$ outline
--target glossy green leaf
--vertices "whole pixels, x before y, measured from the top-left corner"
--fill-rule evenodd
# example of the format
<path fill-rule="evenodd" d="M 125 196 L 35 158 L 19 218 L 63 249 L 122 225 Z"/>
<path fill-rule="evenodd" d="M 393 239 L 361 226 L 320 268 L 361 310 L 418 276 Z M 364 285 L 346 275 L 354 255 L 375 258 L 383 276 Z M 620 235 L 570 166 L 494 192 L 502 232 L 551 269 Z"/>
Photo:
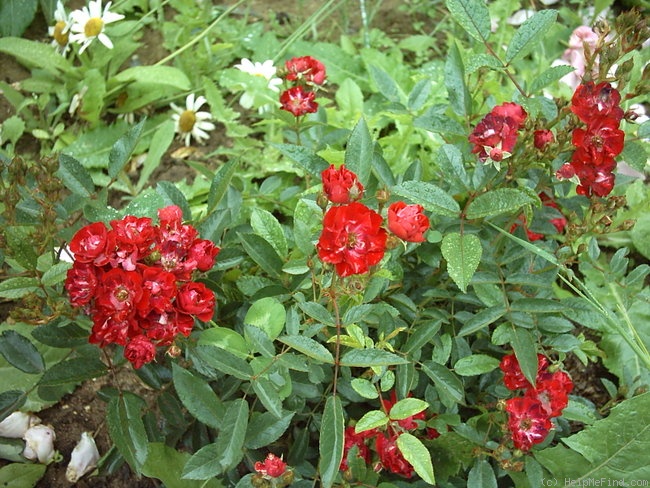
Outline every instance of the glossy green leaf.
<path fill-rule="evenodd" d="M 107 368 L 105 364 L 97 358 L 79 357 L 77 358 L 69 359 L 56 364 L 45 371 L 39 383 L 40 386 L 59 386 L 69 384 L 78 383 L 86 380 L 105 375 L 107 372 Z"/>
<path fill-rule="evenodd" d="M 259 377 L 251 382 L 254 391 L 258 400 L 260 400 L 266 409 L 278 419 L 282 418 L 283 413 L 282 410 L 282 402 L 278 394 L 278 390 L 271 381 L 263 377 Z"/>
<path fill-rule="evenodd" d="M 278 338 L 279 341 L 296 350 L 320 362 L 332 364 L 334 363 L 334 358 L 329 350 L 320 343 L 308 337 L 296 335 L 289 336 L 285 335 Z"/>
<path fill-rule="evenodd" d="M 426 410 L 429 406 L 428 402 L 417 398 L 409 397 L 398 401 L 390 408 L 389 416 L 391 420 L 403 420 Z"/>
<path fill-rule="evenodd" d="M 328 325 L 335 325 L 335 320 L 333 316 L 324 306 L 319 303 L 315 302 L 299 302 L 298 305 L 303 312 L 312 318 L 323 324 Z"/>
<path fill-rule="evenodd" d="M 550 9 L 545 9 L 536 12 L 533 16 L 526 20 L 517 30 L 508 45 L 505 57 L 505 62 L 509 64 L 513 61 L 526 55 L 538 46 L 543 38 L 557 19 L 558 11 Z"/>
<path fill-rule="evenodd" d="M 224 487 L 223 483 L 219 480 L 215 478 L 207 481 L 181 479 L 181 475 L 184 467 L 191 454 L 184 452 L 180 452 L 160 442 L 154 443 L 149 443 L 146 460 L 142 468 L 142 474 L 149 478 L 154 478 L 161 481 L 166 488 L 220 488 Z"/>
<path fill-rule="evenodd" d="M 276 349 L 273 341 L 264 330 L 253 325 L 245 324 L 244 325 L 244 334 L 246 338 L 247 347 L 252 351 L 259 353 L 264 357 L 271 358 L 276 355 Z"/>
<path fill-rule="evenodd" d="M 379 67 L 374 65 L 370 65 L 370 74 L 373 81 L 382 95 L 390 101 L 396 103 L 400 102 L 400 89 L 395 81 L 386 71 Z"/>
<path fill-rule="evenodd" d="M 189 204 L 185 196 L 174 183 L 167 181 L 159 181 L 156 185 L 156 191 L 163 199 L 166 206 L 175 205 L 181 209 L 184 220 L 192 220 L 192 212 Z"/>
<path fill-rule="evenodd" d="M 0 352 L 7 362 L 23 372 L 30 374 L 41 374 L 45 369 L 45 363 L 40 353 L 28 338 L 12 330 L 5 330 L 0 336 Z"/>
<path fill-rule="evenodd" d="M 442 254 L 447 262 L 447 270 L 450 276 L 461 290 L 465 292 L 480 262 L 482 254 L 482 246 L 478 237 L 472 234 L 449 233 L 443 239 L 441 247 Z"/>
<path fill-rule="evenodd" d="M 85 198 L 89 198 L 94 192 L 95 186 L 89 173 L 75 158 L 62 152 L 59 156 L 59 167 L 56 174 L 71 192 Z"/>
<path fill-rule="evenodd" d="M 16 299 L 24 297 L 26 295 L 35 291 L 39 288 L 39 283 L 37 278 L 29 277 L 14 277 L 3 280 L 0 284 L 0 297 L 10 299 Z"/>
<path fill-rule="evenodd" d="M 329 167 L 329 163 L 324 159 L 316 154 L 306 147 L 292 144 L 272 144 L 272 146 L 278 149 L 282 154 L 296 162 L 304 169 L 313 176 L 320 179 L 322 171 L 323 171 Z"/>
<path fill-rule="evenodd" d="M 72 266 L 72 264 L 68 262 L 60 262 L 54 264 L 46 270 L 43 274 L 41 278 L 41 283 L 45 286 L 53 286 L 60 283 L 64 282 L 67 276 L 67 272 Z"/>
<path fill-rule="evenodd" d="M 499 367 L 500 360 L 490 356 L 482 354 L 475 354 L 459 359 L 454 366 L 454 371 L 461 376 L 474 376 L 490 372 Z"/>
<path fill-rule="evenodd" d="M 283 329 L 286 321 L 286 311 L 283 305 L 276 298 L 270 297 L 265 297 L 252 303 L 244 318 L 244 323 L 254 326 L 264 331 L 271 340 L 275 340 L 279 336 Z"/>
<path fill-rule="evenodd" d="M 249 412 L 249 407 L 248 402 L 244 399 L 236 399 L 230 403 L 225 414 L 222 429 L 217 439 L 216 443 L 220 450 L 220 462 L 221 466 L 224 471 L 234 468 L 242 459 L 244 454 L 243 447 L 248 426 Z"/>
<path fill-rule="evenodd" d="M 116 178 L 126 165 L 130 159 L 136 146 L 139 141 L 144 127 L 145 119 L 143 120 L 131 128 L 121 137 L 114 143 L 109 154 L 108 171 L 109 176 L 114 179 Z"/>
<path fill-rule="evenodd" d="M 354 378 L 351 382 L 352 388 L 361 396 L 368 399 L 374 399 L 380 397 L 376 387 L 369 381 L 363 378 Z"/>
<path fill-rule="evenodd" d="M 471 317 L 463 326 L 458 333 L 458 337 L 462 337 L 473 334 L 496 321 L 504 315 L 506 311 L 506 307 L 503 305 L 497 305 L 495 306 L 483 309 Z"/>
<path fill-rule="evenodd" d="M 382 427 L 388 423 L 390 419 L 383 411 L 379 410 L 370 410 L 363 415 L 358 421 L 355 425 L 355 432 L 359 433 L 376 428 Z"/>
<path fill-rule="evenodd" d="M 107 415 L 108 429 L 111 439 L 118 449 L 120 453 L 135 472 L 139 475 L 147 456 L 148 441 L 141 413 L 145 403 L 140 397 L 128 392 L 112 397 L 108 404 Z"/>
<path fill-rule="evenodd" d="M 282 416 L 278 417 L 268 412 L 266 412 L 253 417 L 249 424 L 244 445 L 249 449 L 258 449 L 270 445 L 276 441 L 286 432 L 290 425 L 295 412 L 284 412 Z"/>
<path fill-rule="evenodd" d="M 248 380 L 253 376 L 253 371 L 248 362 L 225 349 L 209 345 L 199 345 L 195 350 L 199 357 L 210 366 L 228 375 L 231 375 L 239 379 Z"/>
<path fill-rule="evenodd" d="M 392 188 L 392 193 L 407 199 L 413 203 L 422 205 L 427 210 L 435 214 L 452 217 L 458 217 L 460 210 L 459 204 L 450 195 L 440 188 L 431 183 L 418 181 L 406 181 Z"/>
<path fill-rule="evenodd" d="M 341 461 L 343 456 L 344 438 L 344 413 L 341 401 L 337 396 L 328 396 L 325 406 L 321 422 L 319 442 L 319 470 L 323 487 L 328 488 L 332 487 L 338 474 Z"/>
<path fill-rule="evenodd" d="M 511 343 L 513 347 L 516 358 L 525 377 L 534 386 L 538 369 L 538 361 L 536 343 L 531 333 L 526 329 L 519 327 L 513 326 L 511 338 Z"/>
<path fill-rule="evenodd" d="M 208 212 L 210 213 L 214 210 L 225 195 L 232 179 L 239 165 L 237 160 L 230 160 L 218 169 L 211 182 L 208 197 Z"/>
<path fill-rule="evenodd" d="M 345 165 L 348 169 L 356 174 L 360 182 L 364 185 L 368 184 L 372 167 L 374 142 L 371 136 L 365 118 L 360 118 L 350 135 L 346 148 L 344 160 Z"/>
<path fill-rule="evenodd" d="M 182 472 L 181 478 L 184 480 L 208 480 L 222 473 L 223 471 L 220 460 L 221 448 L 217 443 L 212 443 L 204 446 L 192 455 L 190 459 L 186 462 Z"/>
<path fill-rule="evenodd" d="M 510 310 L 535 314 L 548 313 L 561 313 L 566 311 L 566 307 L 563 303 L 556 300 L 537 298 L 521 298 L 523 299 L 514 300 L 510 306 Z"/>
<path fill-rule="evenodd" d="M 432 361 L 422 364 L 422 371 L 432 380 L 437 389 L 445 394 L 456 403 L 462 403 L 464 400 L 464 387 L 461 380 L 445 366 Z"/>
<path fill-rule="evenodd" d="M 451 42 L 450 46 L 445 64 L 445 86 L 447 90 L 450 104 L 455 114 L 463 117 L 467 115 L 471 112 L 471 106 L 472 102 L 470 94 L 465 81 L 465 71 L 462 57 L 457 42 Z"/>
<path fill-rule="evenodd" d="M 404 457 L 413 467 L 416 473 L 426 482 L 435 486 L 435 479 L 432 460 L 430 452 L 418 438 L 411 434 L 406 432 L 399 435 L 396 442 L 398 449 Z"/>
<path fill-rule="evenodd" d="M 277 278 L 282 275 L 283 261 L 273 247 L 263 238 L 255 234 L 241 233 L 237 233 L 240 239 L 245 251 L 265 272 Z"/>
<path fill-rule="evenodd" d="M 209 384 L 203 379 L 189 371 L 173 363 L 172 365 L 173 383 L 179 398 L 190 414 L 201 422 L 211 427 L 220 428 L 225 411 L 223 404 Z"/>
<path fill-rule="evenodd" d="M 254 208 L 251 215 L 250 220 L 251 225 L 256 234 L 265 239 L 276 251 L 282 257 L 286 257 L 288 252 L 287 241 L 281 225 L 277 219 L 273 214 L 266 210 L 258 208 Z"/>
<path fill-rule="evenodd" d="M 202 331 L 198 341 L 198 345 L 216 346 L 229 352 L 242 359 L 247 359 L 249 352 L 249 347 L 244 337 L 234 330 L 224 327 L 220 327 L 216 326 Z"/>
<path fill-rule="evenodd" d="M 513 188 L 499 188 L 499 189 L 488 191 L 480 195 L 468 205 L 466 215 L 468 219 L 473 219 L 489 217 L 497 215 L 513 213 L 521 209 L 523 206 L 531 204 L 539 205 L 539 198 L 525 191 Z"/>
<path fill-rule="evenodd" d="M 497 488 L 497 482 L 495 474 L 489 462 L 483 459 L 476 459 L 468 475 L 468 486 L 479 488 Z"/>
<path fill-rule="evenodd" d="M 408 363 L 408 360 L 386 350 L 374 349 L 353 349 L 343 354 L 340 360 L 340 364 L 343 366 L 354 367 L 364 367 L 387 366 Z"/>
<path fill-rule="evenodd" d="M 46 465 L 36 463 L 32 464 L 22 463 L 11 463 L 0 468 L 0 486 L 6 487 L 25 488 L 31 488 L 35 487 L 44 475 L 47 467 Z"/>
<path fill-rule="evenodd" d="M 568 74 L 576 70 L 573 66 L 565 65 L 561 65 L 557 66 L 553 66 L 544 71 L 541 75 L 532 80 L 530 92 L 534 94 L 549 85 L 556 82 Z"/>
<path fill-rule="evenodd" d="M 469 35 L 479 42 L 483 42 L 487 40 L 491 31 L 491 23 L 488 8 L 483 0 L 446 0 L 446 6 L 455 21 L 462 26 Z"/>

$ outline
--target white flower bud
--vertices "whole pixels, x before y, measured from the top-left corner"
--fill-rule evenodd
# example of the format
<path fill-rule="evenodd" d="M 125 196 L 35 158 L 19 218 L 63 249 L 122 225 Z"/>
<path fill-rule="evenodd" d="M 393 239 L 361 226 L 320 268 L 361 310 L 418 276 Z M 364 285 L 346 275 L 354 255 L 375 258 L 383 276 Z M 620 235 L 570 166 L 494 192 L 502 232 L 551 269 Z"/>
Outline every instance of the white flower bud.
<path fill-rule="evenodd" d="M 100 457 L 99 453 L 94 440 L 91 434 L 87 432 L 82 432 L 80 440 L 72 451 L 71 459 L 66 471 L 66 476 L 67 480 L 73 483 L 77 482 L 81 477 L 95 468 Z"/>
<path fill-rule="evenodd" d="M 27 413 L 16 411 L 11 414 L 0 423 L 0 437 L 20 439 L 30 427 L 41 423 L 41 420 L 37 416 Z"/>
<path fill-rule="evenodd" d="M 28 429 L 22 438 L 27 442 L 23 454 L 24 457 L 31 460 L 38 460 L 39 463 L 48 464 L 53 460 L 56 452 L 54 448 L 55 433 L 53 428 L 48 425 L 36 425 Z"/>

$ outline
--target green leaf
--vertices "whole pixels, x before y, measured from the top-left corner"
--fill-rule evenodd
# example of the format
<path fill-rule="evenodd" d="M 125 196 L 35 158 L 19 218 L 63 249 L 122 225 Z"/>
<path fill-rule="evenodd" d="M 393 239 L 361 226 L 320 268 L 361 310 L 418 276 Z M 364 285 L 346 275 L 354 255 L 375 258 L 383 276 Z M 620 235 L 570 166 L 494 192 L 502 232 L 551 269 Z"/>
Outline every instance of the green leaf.
<path fill-rule="evenodd" d="M 181 70 L 171 66 L 164 66 L 142 65 L 128 68 L 118 73 L 111 81 L 115 81 L 119 83 L 138 83 L 148 85 L 164 85 L 176 88 L 180 91 L 187 91 L 191 89 L 191 82 L 185 73 Z"/>
<path fill-rule="evenodd" d="M 422 370 L 434 383 L 437 389 L 448 396 L 452 400 L 457 403 L 462 403 L 464 400 L 464 387 L 462 381 L 453 373 L 443 365 L 430 361 L 422 364 Z"/>
<path fill-rule="evenodd" d="M 33 344 L 24 336 L 12 330 L 5 330 L 0 336 L 0 352 L 7 362 L 23 372 L 30 374 L 41 374 L 45 369 L 45 363 L 42 356 Z"/>
<path fill-rule="evenodd" d="M 41 283 L 45 286 L 52 286 L 62 282 L 66 279 L 67 275 L 67 271 L 72 267 L 71 263 L 62 261 L 53 265 L 46 270 L 43 274 L 41 278 Z"/>
<path fill-rule="evenodd" d="M 409 433 L 401 433 L 397 439 L 396 443 L 399 450 L 404 457 L 413 467 L 416 473 L 426 482 L 435 486 L 435 479 L 432 461 L 430 452 L 418 438 Z"/>
<path fill-rule="evenodd" d="M 539 45 L 542 39 L 548 32 L 551 26 L 555 23 L 558 14 L 557 10 L 545 9 L 536 12 L 533 16 L 526 20 L 518 29 L 508 45 L 505 57 L 505 61 L 508 65 L 513 61 L 526 55 Z"/>
<path fill-rule="evenodd" d="M 442 319 L 438 319 L 425 322 L 416 328 L 411 330 L 409 337 L 405 345 L 402 349 L 404 353 L 409 354 L 418 351 L 436 335 L 442 326 Z"/>
<path fill-rule="evenodd" d="M 278 394 L 278 390 L 271 381 L 263 377 L 259 377 L 252 381 L 251 383 L 257 397 L 268 411 L 278 419 L 282 418 L 282 402 Z"/>
<path fill-rule="evenodd" d="M 533 80 L 531 84 L 530 93 L 534 93 L 538 92 L 550 84 L 560 80 L 563 77 L 575 70 L 574 66 L 566 65 L 552 66 L 546 70 Z"/>
<path fill-rule="evenodd" d="M 226 193 L 232 179 L 239 165 L 239 161 L 231 160 L 226 163 L 216 172 L 214 177 L 212 180 L 208 196 L 208 213 L 211 213 L 215 209 Z"/>
<path fill-rule="evenodd" d="M 0 36 L 4 37 L 15 36 L 21 36 L 34 19 L 38 4 L 38 0 L 3 0 L 0 4 Z"/>
<path fill-rule="evenodd" d="M 273 247 L 263 238 L 256 234 L 242 233 L 237 233 L 246 253 L 267 273 L 277 278 L 282 276 L 283 261 Z"/>
<path fill-rule="evenodd" d="M 37 278 L 29 277 L 12 277 L 0 282 L 0 297 L 10 299 L 16 299 L 21 298 L 35 291 L 39 288 L 39 283 Z"/>
<path fill-rule="evenodd" d="M 445 84 L 448 94 L 449 102 L 454 112 L 458 115 L 463 117 L 470 114 L 472 100 L 465 79 L 465 73 L 463 61 L 457 42 L 452 42 L 449 49 L 445 65 Z"/>
<path fill-rule="evenodd" d="M 344 439 L 344 412 L 340 399 L 336 396 L 328 396 L 325 406 L 321 422 L 319 445 L 319 451 L 320 455 L 319 464 L 319 470 L 323 488 L 331 488 L 338 474 L 343 455 Z"/>
<path fill-rule="evenodd" d="M 286 311 L 283 305 L 276 298 L 270 297 L 266 297 L 254 302 L 248 310 L 244 319 L 244 323 L 254 326 L 264 331 L 271 340 L 275 340 L 283 330 L 286 320 Z"/>
<path fill-rule="evenodd" d="M 282 154 L 296 162 L 309 173 L 319 179 L 321 178 L 321 173 L 330 166 L 326 160 L 316 154 L 306 147 L 290 144 L 272 144 L 272 146 L 278 149 Z"/>
<path fill-rule="evenodd" d="M 0 393 L 0 422 L 12 413 L 20 408 L 25 403 L 27 396 L 24 391 L 16 390 L 8 390 Z"/>
<path fill-rule="evenodd" d="M 299 302 L 298 305 L 303 312 L 317 321 L 326 325 L 335 325 L 335 320 L 332 314 L 322 305 L 316 302 Z"/>
<path fill-rule="evenodd" d="M 375 349 L 354 349 L 343 354 L 340 360 L 341 366 L 356 367 L 368 367 L 385 366 L 401 364 L 407 364 L 409 361 L 397 355 L 385 350 Z"/>
<path fill-rule="evenodd" d="M 228 407 L 225 415 L 221 432 L 216 441 L 220 454 L 220 462 L 222 470 L 226 471 L 235 467 L 240 462 L 244 455 L 243 448 L 248 425 L 249 411 L 249 406 L 246 400 L 241 398 L 232 401 Z"/>
<path fill-rule="evenodd" d="M 160 480 L 166 488 L 222 488 L 224 485 L 218 479 L 212 479 L 208 481 L 188 480 L 181 479 L 181 475 L 184 467 L 191 455 L 185 452 L 180 452 L 160 442 L 156 443 L 149 443 L 146 460 L 142 467 L 142 474 L 149 478 L 154 478 Z"/>
<path fill-rule="evenodd" d="M 198 341 L 198 345 L 202 345 L 215 346 L 227 350 L 236 356 L 242 359 L 247 359 L 249 352 L 249 347 L 244 337 L 234 330 L 224 327 L 220 327 L 216 326 L 202 331 Z"/>
<path fill-rule="evenodd" d="M 164 199 L 165 206 L 174 205 L 178 206 L 181 209 L 184 220 L 191 220 L 192 216 L 192 212 L 189 204 L 185 196 L 174 183 L 167 181 L 159 181 L 156 186 L 156 192 Z"/>
<path fill-rule="evenodd" d="M 491 25 L 489 12 L 484 0 L 446 0 L 446 6 L 455 21 L 463 27 L 468 34 L 479 42 L 483 42 L 487 40 L 491 31 Z"/>
<path fill-rule="evenodd" d="M 139 192 L 148 184 L 151 176 L 158 166 L 173 141 L 175 133 L 175 125 L 173 120 L 169 119 L 159 125 L 152 137 L 145 160 L 140 170 L 136 191 Z"/>
<path fill-rule="evenodd" d="M 143 399 L 129 392 L 125 392 L 110 399 L 107 411 L 108 430 L 112 441 L 132 469 L 139 475 L 147 456 L 148 441 L 144 425 L 141 416 L 141 411 L 145 404 Z"/>
<path fill-rule="evenodd" d="M 506 307 L 503 305 L 497 305 L 482 310 L 470 318 L 463 326 L 458 333 L 458 337 L 462 337 L 473 334 L 493 323 L 504 315 L 506 311 Z"/>
<path fill-rule="evenodd" d="M 480 488 L 497 488 L 497 482 L 495 474 L 489 462 L 483 459 L 476 459 L 473 466 L 468 475 L 468 486 Z"/>
<path fill-rule="evenodd" d="M 258 208 L 254 208 L 251 215 L 250 222 L 252 227 L 255 232 L 273 246 L 277 253 L 282 257 L 286 257 L 288 253 L 287 241 L 281 225 L 275 216 L 266 210 Z"/>
<path fill-rule="evenodd" d="M 630 232 L 630 236 L 637 251 L 650 260 L 650 215 L 642 215 L 637 220 Z"/>
<path fill-rule="evenodd" d="M 403 420 L 426 410 L 430 406 L 426 401 L 416 398 L 409 397 L 398 401 L 390 408 L 389 416 L 391 420 Z"/>
<path fill-rule="evenodd" d="M 562 440 L 569 448 L 561 445 L 535 452 L 535 458 L 555 477 L 575 480 L 576 485 L 595 479 L 606 479 L 617 480 L 623 478 L 629 483 L 630 480 L 650 480 L 650 466 L 647 462 L 647 453 L 650 448 L 650 393 L 644 393 L 628 399 L 613 407 L 608 417 L 598 421 L 580 432 Z"/>
<path fill-rule="evenodd" d="M 362 416 L 362 418 L 356 423 L 355 428 L 355 433 L 358 433 L 376 428 L 381 427 L 387 424 L 390 420 L 384 412 L 380 410 L 370 410 Z"/>
<path fill-rule="evenodd" d="M 244 445 L 249 449 L 258 449 L 270 445 L 279 439 L 287 430 L 295 413 L 293 412 L 285 413 L 279 418 L 268 412 L 254 416 L 249 424 Z"/>
<path fill-rule="evenodd" d="M 381 68 L 374 65 L 370 65 L 370 74 L 372 79 L 382 95 L 390 101 L 396 103 L 400 102 L 400 91 L 398 86 L 394 79 L 385 71 Z"/>
<path fill-rule="evenodd" d="M 253 375 L 253 371 L 250 365 L 245 360 L 226 350 L 215 346 L 207 345 L 199 345 L 195 350 L 199 357 L 210 366 L 226 374 L 231 375 L 237 378 L 245 380 L 250 380 Z"/>
<path fill-rule="evenodd" d="M 33 463 L 35 464 L 16 463 L 12 463 L 0 468 L 0 486 L 6 487 L 25 488 L 32 488 L 36 486 L 40 479 L 44 476 L 47 466 L 43 464 Z"/>
<path fill-rule="evenodd" d="M 516 358 L 525 377 L 534 386 L 538 369 L 538 361 L 536 345 L 532 335 L 528 330 L 521 327 L 513 326 L 511 341 Z"/>
<path fill-rule="evenodd" d="M 59 154 L 59 168 L 56 174 L 70 191 L 85 198 L 89 198 L 94 193 L 95 187 L 91 177 L 87 170 L 73 157 L 63 153 Z"/>
<path fill-rule="evenodd" d="M 415 84 L 408 97 L 407 106 L 410 111 L 418 111 L 423 108 L 429 97 L 434 84 L 427 78 L 423 78 Z"/>
<path fill-rule="evenodd" d="M 128 162 L 140 138 L 144 127 L 145 119 L 143 120 L 131 128 L 121 137 L 114 143 L 109 154 L 108 173 L 112 180 L 116 178 Z"/>
<path fill-rule="evenodd" d="M 24 133 L 26 127 L 24 121 L 18 116 L 15 115 L 8 118 L 2 122 L 2 126 L 0 128 L 0 137 L 2 141 L 10 141 L 14 146 L 18 140 Z"/>
<path fill-rule="evenodd" d="M 364 118 L 360 118 L 350 135 L 347 143 L 344 160 L 346 168 L 355 173 L 362 184 L 367 185 L 369 181 L 373 160 L 373 153 L 374 143 L 371 136 L 366 122 Z"/>
<path fill-rule="evenodd" d="M 105 375 L 107 371 L 106 365 L 97 358 L 80 357 L 69 359 L 61 362 L 54 365 L 45 372 L 39 382 L 39 386 L 58 386 L 79 383 L 85 380 Z"/>
<path fill-rule="evenodd" d="M 523 298 L 521 299 L 515 300 L 511 303 L 510 310 L 512 311 L 525 312 L 534 314 L 547 313 L 561 313 L 567 310 L 564 304 L 556 300 L 537 298 Z"/>
<path fill-rule="evenodd" d="M 14 57 L 17 61 L 26 66 L 32 68 L 39 68 L 44 70 L 51 74 L 57 75 L 61 72 L 67 72 L 71 70 L 71 66 L 69 61 L 54 50 L 49 44 L 15 37 L 5 37 L 0 39 L 0 51 Z M 0 16 L 4 19 L 6 17 Z"/>
<path fill-rule="evenodd" d="M 519 189 L 511 188 L 501 188 L 486 192 L 480 195 L 468 205 L 466 215 L 468 219 L 476 219 L 508 213 L 513 213 L 521 209 L 524 205 L 533 204 L 539 206 L 540 202 L 539 198 L 528 192 Z"/>
<path fill-rule="evenodd" d="M 490 356 L 481 354 L 474 354 L 460 359 L 455 363 L 454 368 L 456 373 L 462 376 L 474 376 L 490 372 L 499 367 L 499 360 Z"/>
<path fill-rule="evenodd" d="M 352 388 L 361 396 L 368 399 L 373 399 L 378 398 L 379 394 L 375 386 L 369 381 L 363 378 L 354 378 L 351 382 Z"/>
<path fill-rule="evenodd" d="M 223 470 L 220 461 L 221 447 L 216 443 L 212 443 L 204 446 L 191 456 L 184 466 L 181 477 L 184 480 L 208 480 L 222 473 Z"/>
<path fill-rule="evenodd" d="M 304 354 L 323 363 L 334 364 L 334 359 L 330 351 L 318 342 L 308 337 L 296 335 L 286 335 L 278 337 L 279 341 Z"/>
<path fill-rule="evenodd" d="M 461 290 L 465 292 L 480 262 L 482 254 L 482 247 L 479 238 L 473 234 L 469 234 L 451 233 L 446 235 L 443 239 L 441 247 L 442 254 L 447 262 L 447 270 L 450 276 Z"/>
<path fill-rule="evenodd" d="M 430 183 L 418 181 L 406 181 L 392 188 L 391 192 L 396 195 L 401 196 L 413 202 L 413 203 L 422 205 L 425 209 L 435 214 L 453 217 L 458 217 L 460 210 L 459 204 L 448 194 L 440 188 Z"/>
<path fill-rule="evenodd" d="M 201 422 L 213 428 L 220 428 L 225 411 L 222 403 L 208 383 L 203 379 L 197 376 L 190 371 L 179 366 L 175 363 L 172 364 L 173 383 L 179 398 L 190 414 Z"/>

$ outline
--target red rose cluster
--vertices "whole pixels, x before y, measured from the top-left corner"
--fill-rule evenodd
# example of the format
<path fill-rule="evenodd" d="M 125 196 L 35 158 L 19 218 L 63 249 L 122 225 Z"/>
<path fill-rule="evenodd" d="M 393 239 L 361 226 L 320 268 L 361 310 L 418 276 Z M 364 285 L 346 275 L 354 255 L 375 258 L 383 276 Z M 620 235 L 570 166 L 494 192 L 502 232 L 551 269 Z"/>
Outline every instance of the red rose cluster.
<path fill-rule="evenodd" d="M 311 113 L 316 113 L 319 104 L 314 101 L 315 97 L 315 92 L 310 88 L 317 88 L 323 85 L 326 79 L 326 73 L 325 66 L 319 61 L 309 56 L 295 57 L 285 62 L 284 77 L 285 81 L 292 82 L 293 86 L 282 92 L 280 96 L 281 109 L 292 113 L 296 118 Z"/>
<path fill-rule="evenodd" d="M 71 240 L 69 247 L 74 257 L 73 267 L 68 271 L 65 285 L 71 305 L 84 308 L 94 321 L 89 341 L 102 347 L 114 343 L 125 347 L 124 354 L 136 369 L 154 359 L 157 346 L 170 346 L 178 334 L 188 336 L 193 328 L 195 317 L 204 321 L 211 320 L 215 305 L 215 294 L 202 283 L 191 281 L 194 271 L 210 271 L 220 249 L 210 241 L 198 238 L 198 232 L 192 225 L 182 225 L 182 212 L 176 205 L 158 210 L 159 226 L 153 225 L 151 219 L 128 216 L 110 222 L 110 230 L 101 222 L 89 224 L 78 231 Z"/>
<path fill-rule="evenodd" d="M 508 425 L 515 448 L 526 451 L 531 449 L 533 445 L 543 442 L 552 427 L 551 419 L 561 415 L 562 411 L 568 404 L 568 394 L 573 390 L 573 384 L 567 373 L 559 370 L 552 372 L 548 371 L 549 361 L 544 355 L 538 353 L 538 370 L 534 388 L 525 377 L 514 354 L 503 356 L 500 367 L 504 374 L 504 385 L 511 390 L 524 390 L 524 396 L 511 398 L 506 401 L 506 410 L 509 416 Z"/>
<path fill-rule="evenodd" d="M 378 264 L 385 254 L 388 232 L 382 227 L 383 219 L 380 214 L 357 201 L 363 196 L 364 187 L 358 179 L 356 174 L 342 165 L 337 169 L 332 165 L 322 172 L 323 191 L 328 201 L 334 204 L 325 213 L 322 232 L 317 245 L 318 255 L 323 262 L 334 264 L 337 274 L 342 277 L 368 272 L 371 266 Z M 430 224 L 420 205 L 408 205 L 400 201 L 389 205 L 387 220 L 390 232 L 401 239 L 411 242 L 423 242 L 425 233 Z"/>
<path fill-rule="evenodd" d="M 384 433 L 375 428 L 357 433 L 354 426 L 350 426 L 345 429 L 344 448 L 343 459 L 340 466 L 340 470 L 344 471 L 348 469 L 348 454 L 355 445 L 358 449 L 358 456 L 364 459 L 366 465 L 371 463 L 371 452 L 367 441 L 374 439 L 374 448 L 378 457 L 378 461 L 373 468 L 377 471 L 383 469 L 410 479 L 414 473 L 414 467 L 404 458 L 397 445 L 397 440 L 401 432 L 406 431 L 413 432 L 423 427 L 426 422 L 426 415 L 424 411 L 412 416 L 396 421 L 391 421 Z M 384 412 L 389 412 L 397 400 L 395 391 L 391 391 L 391 399 L 381 399 Z M 435 439 L 440 435 L 435 429 L 427 428 L 424 436 L 429 439 Z"/>
<path fill-rule="evenodd" d="M 622 152 L 624 145 L 624 132 L 618 128 L 625 112 L 619 106 L 621 97 L 618 91 L 606 82 L 595 84 L 591 81 L 579 85 L 572 98 L 571 110 L 586 127 L 575 128 L 572 134 L 572 143 L 576 148 L 570 162 L 564 164 L 556 173 L 557 179 L 569 179 L 576 176 L 580 182 L 575 191 L 581 195 L 589 196 L 594 195 L 601 197 L 607 196 L 613 190 L 615 177 L 613 171 L 616 166 L 615 157 Z"/>
<path fill-rule="evenodd" d="M 523 128 L 527 114 L 521 106 L 512 102 L 506 102 L 501 105 L 496 106 L 481 120 L 469 137 L 469 142 L 473 144 L 472 152 L 477 154 L 481 162 L 492 161 L 497 163 L 511 155 L 518 138 L 518 131 Z"/>

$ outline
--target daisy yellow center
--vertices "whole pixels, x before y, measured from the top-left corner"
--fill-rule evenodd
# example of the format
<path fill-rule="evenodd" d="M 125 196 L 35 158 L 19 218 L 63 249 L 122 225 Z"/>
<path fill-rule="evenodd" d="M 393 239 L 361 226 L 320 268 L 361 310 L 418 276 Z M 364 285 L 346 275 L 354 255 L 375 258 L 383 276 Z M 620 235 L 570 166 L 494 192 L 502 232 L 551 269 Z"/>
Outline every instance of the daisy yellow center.
<path fill-rule="evenodd" d="M 67 24 L 63 21 L 59 21 L 54 25 L 54 30 L 52 36 L 60 46 L 65 46 L 68 42 L 69 36 L 67 32 L 63 32 Z"/>
<path fill-rule="evenodd" d="M 84 32 L 85 36 L 89 38 L 98 36 L 101 32 L 104 24 L 103 19 L 96 17 L 89 19 L 86 23 L 84 27 Z"/>
<path fill-rule="evenodd" d="M 191 132 L 195 124 L 196 120 L 196 116 L 194 111 L 190 110 L 186 110 L 180 115 L 179 122 L 179 127 L 180 131 L 186 133 Z"/>

